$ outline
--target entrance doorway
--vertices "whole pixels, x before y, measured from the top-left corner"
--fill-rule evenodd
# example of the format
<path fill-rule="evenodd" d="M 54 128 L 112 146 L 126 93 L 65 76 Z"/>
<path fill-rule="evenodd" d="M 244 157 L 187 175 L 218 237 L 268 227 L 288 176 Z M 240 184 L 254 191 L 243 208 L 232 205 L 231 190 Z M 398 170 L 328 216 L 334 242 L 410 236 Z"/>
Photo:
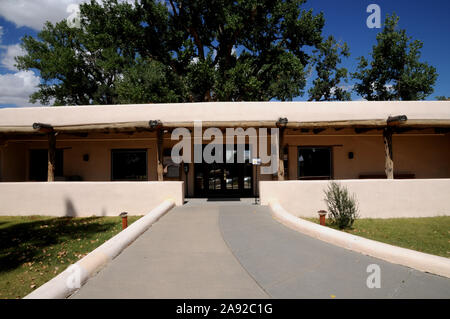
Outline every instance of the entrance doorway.
<path fill-rule="evenodd" d="M 244 163 L 238 162 L 237 145 L 235 145 L 233 150 L 226 150 L 224 145 L 224 158 L 221 164 L 214 162 L 210 164 L 206 163 L 197 163 L 194 166 L 195 184 L 194 192 L 196 197 L 249 197 L 253 196 L 253 168 L 251 162 L 249 145 L 245 145 L 244 158 Z M 230 163 L 232 158 L 234 158 L 234 162 Z"/>

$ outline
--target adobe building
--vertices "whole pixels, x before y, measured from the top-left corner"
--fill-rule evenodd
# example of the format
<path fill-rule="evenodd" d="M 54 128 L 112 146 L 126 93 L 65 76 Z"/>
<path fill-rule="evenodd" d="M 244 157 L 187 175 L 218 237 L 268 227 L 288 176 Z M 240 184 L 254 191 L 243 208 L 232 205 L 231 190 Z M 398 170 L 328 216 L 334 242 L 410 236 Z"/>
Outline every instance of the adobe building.
<path fill-rule="evenodd" d="M 209 103 L 47 107 L 9 108 L 0 109 L 0 182 L 63 181 L 184 181 L 186 197 L 249 197 L 258 194 L 257 185 L 259 181 L 281 180 L 354 179 L 431 179 L 450 178 L 450 101 L 380 102 L 356 101 L 352 102 L 231 102 Z M 176 128 L 185 128 L 193 132 L 195 123 L 201 123 L 203 131 L 213 127 L 225 132 L 226 128 L 240 128 L 260 135 L 260 128 L 278 128 L 279 133 L 271 139 L 270 151 L 276 151 L 277 169 L 271 174 L 261 174 L 261 166 L 251 164 L 254 157 L 250 152 L 252 134 L 247 134 L 243 140 L 234 139 L 234 146 L 223 151 L 224 161 L 217 163 L 194 163 L 194 153 L 188 163 L 174 163 L 171 153 L 172 147 L 179 142 L 170 138 Z M 238 143 L 244 144 L 244 162 L 236 162 Z M 206 145 L 212 141 L 204 139 L 199 142 Z M 235 158 L 234 163 L 229 162 L 228 158 Z"/>

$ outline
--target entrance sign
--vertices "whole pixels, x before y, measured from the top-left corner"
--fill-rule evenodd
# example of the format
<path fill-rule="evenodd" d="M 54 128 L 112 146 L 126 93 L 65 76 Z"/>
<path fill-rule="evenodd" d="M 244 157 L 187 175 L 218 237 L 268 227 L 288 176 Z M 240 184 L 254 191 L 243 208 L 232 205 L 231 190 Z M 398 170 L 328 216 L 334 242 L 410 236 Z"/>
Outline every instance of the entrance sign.
<path fill-rule="evenodd" d="M 261 159 L 259 158 L 253 158 L 252 161 L 252 165 L 261 165 Z"/>
<path fill-rule="evenodd" d="M 252 161 L 252 165 L 258 166 L 261 165 L 261 158 L 253 158 Z M 256 190 L 255 191 L 255 206 L 258 202 L 258 198 Z M 258 183 L 257 179 L 258 175 L 257 171 L 255 177 L 255 182 L 256 186 L 254 187 L 257 187 Z"/>

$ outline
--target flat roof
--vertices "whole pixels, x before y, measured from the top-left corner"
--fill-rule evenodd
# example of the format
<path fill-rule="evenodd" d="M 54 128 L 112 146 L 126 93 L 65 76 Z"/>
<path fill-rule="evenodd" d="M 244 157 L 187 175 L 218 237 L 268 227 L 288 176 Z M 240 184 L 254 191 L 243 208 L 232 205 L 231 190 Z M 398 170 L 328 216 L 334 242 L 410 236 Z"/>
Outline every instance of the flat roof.
<path fill-rule="evenodd" d="M 51 125 L 56 129 L 65 130 L 100 129 L 133 127 L 149 127 L 148 122 L 152 120 L 160 120 L 164 126 L 181 126 L 191 124 L 195 121 L 201 121 L 210 125 L 215 124 L 219 125 L 235 122 L 237 126 L 247 123 L 255 126 L 259 123 L 266 126 L 273 126 L 279 118 L 287 118 L 289 125 L 306 126 L 321 126 L 321 123 L 334 123 L 338 126 L 377 126 L 386 125 L 387 118 L 391 116 L 406 115 L 408 120 L 402 125 L 411 126 L 437 126 L 450 127 L 450 101 L 394 101 L 384 102 L 353 101 L 349 102 L 219 102 L 164 104 L 103 105 L 46 107 L 6 108 L 0 109 L 0 132 L 34 132 L 33 123 L 42 123 Z"/>

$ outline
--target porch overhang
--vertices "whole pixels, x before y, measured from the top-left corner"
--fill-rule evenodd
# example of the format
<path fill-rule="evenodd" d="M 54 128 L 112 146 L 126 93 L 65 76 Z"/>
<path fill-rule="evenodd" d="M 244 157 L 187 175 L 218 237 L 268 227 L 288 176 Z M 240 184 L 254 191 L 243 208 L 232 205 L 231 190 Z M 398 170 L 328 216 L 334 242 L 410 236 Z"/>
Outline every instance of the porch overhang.
<path fill-rule="evenodd" d="M 201 122 L 203 127 L 264 127 L 269 128 L 276 127 L 280 118 L 289 120 L 283 126 L 289 129 L 359 128 L 382 128 L 388 125 L 407 128 L 450 128 L 450 101 L 403 101 L 381 102 L 355 101 L 353 102 L 229 102 L 162 104 L 118 105 L 45 107 L 10 108 L 0 109 L 0 134 L 31 134 L 42 133 L 51 126 L 54 131 L 64 133 L 144 131 L 158 129 L 150 123 L 157 123 L 158 128 L 172 129 L 179 127 L 192 128 L 196 122 Z M 35 123 L 42 125 L 33 127 Z"/>
<path fill-rule="evenodd" d="M 57 125 L 38 123 L 33 123 L 33 125 L 15 126 L 0 126 L 0 134 L 40 134 L 52 131 L 64 133 L 103 132 L 134 132 L 151 131 L 157 128 L 149 124 L 151 121 L 123 122 L 70 125 Z M 285 124 L 285 128 L 294 129 L 322 129 L 333 128 L 340 129 L 344 128 L 363 129 L 381 129 L 388 126 L 393 127 L 416 129 L 441 128 L 450 128 L 450 120 L 446 119 L 408 119 L 404 121 L 399 121 L 391 122 L 387 119 L 375 119 L 373 120 L 356 120 L 334 121 L 316 121 L 312 122 L 290 121 Z M 247 128 L 252 127 L 273 128 L 277 127 L 278 118 L 271 121 L 201 121 L 202 128 L 214 127 L 223 128 Z M 160 121 L 158 128 L 163 128 L 172 129 L 180 127 L 193 128 L 196 121 Z"/>

